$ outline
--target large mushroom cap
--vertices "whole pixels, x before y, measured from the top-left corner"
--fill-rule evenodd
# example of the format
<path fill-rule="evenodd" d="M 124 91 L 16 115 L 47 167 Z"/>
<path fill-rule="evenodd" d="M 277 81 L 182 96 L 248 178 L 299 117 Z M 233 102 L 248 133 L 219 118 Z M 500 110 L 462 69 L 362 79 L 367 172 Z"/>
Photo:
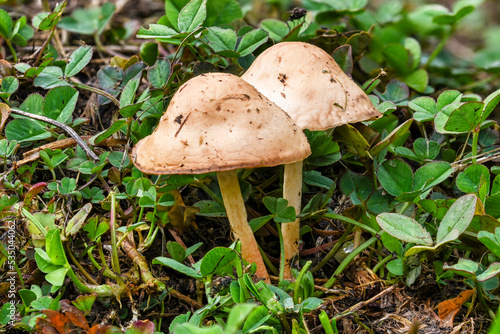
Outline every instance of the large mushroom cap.
<path fill-rule="evenodd" d="M 132 159 L 137 168 L 146 173 L 155 174 L 195 174 L 216 171 L 279 165 L 302 160 L 310 154 L 310 148 L 306 138 L 288 115 L 252 86 L 240 78 L 230 74 L 212 73 L 198 76 L 183 84 L 174 95 L 156 130 L 149 136 L 139 141 L 132 151 Z"/>
<path fill-rule="evenodd" d="M 381 113 L 375 109 L 366 94 L 356 84 L 352 79 L 347 76 L 333 59 L 323 50 L 313 45 L 301 42 L 282 42 L 271 47 L 258 56 L 242 78 L 248 82 L 289 114 L 302 129 L 323 130 L 347 123 L 354 123 L 380 117 Z"/>

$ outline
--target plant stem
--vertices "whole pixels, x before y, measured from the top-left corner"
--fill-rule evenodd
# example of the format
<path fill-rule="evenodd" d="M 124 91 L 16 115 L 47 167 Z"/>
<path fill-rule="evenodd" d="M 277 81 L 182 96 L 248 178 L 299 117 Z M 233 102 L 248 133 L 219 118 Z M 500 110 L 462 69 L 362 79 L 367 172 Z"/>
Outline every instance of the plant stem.
<path fill-rule="evenodd" d="M 36 226 L 43 235 L 45 237 L 47 233 L 47 232 L 44 227 L 40 222 L 39 220 L 35 218 L 32 214 L 19 203 L 17 203 L 10 207 L 18 211 L 21 206 L 21 212 L 24 217 L 29 220 L 32 224 Z"/>
<path fill-rule="evenodd" d="M 404 213 L 408 208 L 411 204 L 410 202 L 404 202 L 404 203 L 398 211 L 398 213 L 403 214 L 404 214 Z"/>
<path fill-rule="evenodd" d="M 286 316 L 283 312 L 278 312 L 278 317 L 280 320 L 280 321 L 284 328 L 286 333 L 288 334 L 292 334 L 292 330 L 289 323 L 288 322 Z"/>
<path fill-rule="evenodd" d="M 495 319 L 495 315 L 493 311 L 487 305 L 483 295 L 482 294 L 482 289 L 480 285 L 478 280 L 474 277 L 473 280 L 477 295 L 481 304 L 488 313 L 491 318 L 491 319 Z"/>
<path fill-rule="evenodd" d="M 393 256 L 391 255 L 389 255 L 377 263 L 373 269 L 374 274 L 375 273 L 388 262 L 393 259 Z"/>
<path fill-rule="evenodd" d="M 80 83 L 75 82 L 71 82 L 71 84 L 75 87 L 89 91 L 103 96 L 107 98 L 112 102 L 118 107 L 120 106 L 119 100 L 109 93 L 98 88 L 93 87 Z"/>
<path fill-rule="evenodd" d="M 100 55 L 101 57 L 105 50 L 103 45 L 100 39 L 100 36 L 98 32 L 97 31 L 94 35 L 94 40 L 96 44 L 96 46 Z"/>
<path fill-rule="evenodd" d="M 281 227 L 279 223 L 276 223 L 276 226 L 279 237 L 280 248 L 280 252 L 281 256 L 280 255 L 279 275 L 279 282 L 281 282 L 284 280 L 285 268 L 285 264 L 286 260 L 284 255 L 285 253 L 285 248 L 283 236 Z M 287 277 L 287 279 L 290 279 L 291 277 Z M 291 272 L 290 271 L 290 276 L 291 276 Z"/>
<path fill-rule="evenodd" d="M 91 284 L 99 285 L 98 284 L 88 273 L 81 265 L 77 259 L 74 256 L 69 247 L 68 242 L 64 242 L 65 249 L 66 253 L 69 257 L 73 263 L 80 271 Z"/>
<path fill-rule="evenodd" d="M 66 131 L 85 152 L 89 157 L 95 161 L 98 161 L 99 159 L 95 153 L 89 148 L 85 141 L 81 139 L 79 135 L 70 127 L 62 123 L 44 116 L 34 114 L 17 109 L 11 108 L 11 112 L 30 118 L 45 122 L 58 127 Z"/>
<path fill-rule="evenodd" d="M 140 252 L 126 239 L 122 241 L 122 248 L 130 259 L 134 260 L 133 261 L 139 268 L 142 281 L 150 288 L 155 287 L 157 291 L 161 292 L 166 288 L 165 284 L 153 276 L 149 268 L 148 262 Z"/>
<path fill-rule="evenodd" d="M 442 50 L 446 44 L 449 38 L 453 33 L 455 30 L 455 25 L 452 25 L 442 36 L 440 41 L 432 53 L 429 57 L 427 62 L 424 67 L 426 69 L 439 54 Z"/>
<path fill-rule="evenodd" d="M 42 46 L 39 50 L 38 53 L 38 55 L 34 64 L 34 66 L 38 66 L 43 56 L 43 54 L 46 48 L 53 36 L 56 28 L 56 26 L 54 26 L 51 30 L 49 37 L 45 40 Z"/>
<path fill-rule="evenodd" d="M 478 125 L 476 129 L 473 131 L 472 146 L 472 163 L 475 164 L 477 163 L 477 152 L 478 140 L 480 129 L 480 125 Z"/>
<path fill-rule="evenodd" d="M 340 220 L 360 227 L 364 230 L 369 232 L 373 235 L 377 234 L 378 232 L 369 226 L 352 219 L 339 214 L 331 213 L 329 212 L 324 215 L 325 218 L 332 219 Z"/>
<path fill-rule="evenodd" d="M 196 187 L 198 187 L 205 191 L 213 200 L 219 204 L 219 205 L 224 206 L 223 200 L 212 191 L 209 187 L 204 184 L 202 180 L 195 179 L 194 183 L 192 185 Z"/>
<path fill-rule="evenodd" d="M 53 178 L 54 182 L 57 182 L 57 178 L 55 173 L 54 168 L 49 168 L 49 170 Z"/>
<path fill-rule="evenodd" d="M 315 267 L 310 270 L 313 274 L 315 273 L 325 265 L 334 256 L 350 234 L 355 225 L 348 225 L 346 230 L 339 240 L 338 239 L 335 245 L 329 252 Z"/>
<path fill-rule="evenodd" d="M 97 241 L 98 251 L 99 255 L 104 268 L 104 275 L 115 280 L 116 282 L 116 274 L 113 272 L 112 271 L 107 264 L 104 254 L 101 241 L 100 242 L 100 238 L 98 242 Z"/>
<path fill-rule="evenodd" d="M 115 285 L 117 284 L 95 285 L 90 285 L 82 283 L 78 278 L 70 266 L 68 265 L 67 275 L 72 281 L 80 292 L 89 294 L 94 292 L 100 297 L 116 297 L 120 296 L 124 293 L 126 288 Z"/>
<path fill-rule="evenodd" d="M 299 299 L 299 291 L 301 286 L 301 282 L 304 276 L 308 270 L 312 263 L 312 261 L 307 261 L 306 263 L 300 272 L 296 282 L 295 285 L 294 292 L 293 296 L 294 304 L 300 304 L 302 301 L 300 297 Z"/>
<path fill-rule="evenodd" d="M 323 286 L 324 287 L 328 289 L 329 288 L 336 282 L 338 277 L 343 271 L 351 262 L 356 256 L 369 247 L 378 240 L 377 237 L 373 236 L 368 240 L 357 248 L 352 251 L 342 262 L 335 271 L 331 277 Z"/>
<path fill-rule="evenodd" d="M 269 259 L 267 255 L 262 249 L 259 244 L 259 250 L 265 264 L 268 269 L 273 275 L 278 276 L 279 276 L 279 272 L 278 270 Z"/>
<path fill-rule="evenodd" d="M 147 237 L 146 236 L 143 246 L 140 248 L 143 249 L 143 250 L 148 248 L 151 244 L 154 239 L 155 235 L 156 237 L 157 231 L 156 222 L 157 204 L 155 204 L 153 213 L 151 221 L 151 225 L 149 229 Z"/>
<path fill-rule="evenodd" d="M 148 234 L 148 236 L 141 245 L 139 249 L 141 251 L 143 251 L 149 248 L 153 242 L 156 237 L 157 233 L 158 233 L 159 227 L 152 223 L 151 228 L 150 226 L 150 231 L 153 231 L 153 233 Z"/>
<path fill-rule="evenodd" d="M 116 203 L 115 192 L 113 191 L 110 193 L 111 197 L 110 223 L 111 245 L 112 249 L 111 258 L 111 263 L 113 271 L 116 273 L 116 278 L 117 282 L 120 286 L 124 285 L 120 275 L 121 273 L 119 264 L 117 244 L 116 233 Z"/>
<path fill-rule="evenodd" d="M 18 60 L 17 55 L 13 47 L 11 42 L 9 41 L 11 40 L 5 39 L 5 41 L 9 49 L 10 50 L 13 57 L 13 62 L 16 63 L 17 63 Z"/>

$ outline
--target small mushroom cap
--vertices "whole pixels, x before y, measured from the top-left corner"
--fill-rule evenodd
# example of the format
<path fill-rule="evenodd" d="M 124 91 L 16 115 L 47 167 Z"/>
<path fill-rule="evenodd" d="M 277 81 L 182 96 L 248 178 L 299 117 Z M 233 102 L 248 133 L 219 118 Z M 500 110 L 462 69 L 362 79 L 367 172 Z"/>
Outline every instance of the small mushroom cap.
<path fill-rule="evenodd" d="M 206 172 L 280 165 L 294 162 L 305 159 L 311 153 L 308 142 L 301 130 L 287 114 L 252 86 L 237 76 L 221 73 L 208 73 L 191 79 L 180 87 L 173 97 L 157 128 L 151 135 L 140 140 L 132 151 L 132 159 L 137 168 L 146 173 L 155 174 L 197 174 Z"/>
<path fill-rule="evenodd" d="M 363 91 L 351 78 L 347 76 L 329 54 L 323 50 L 311 44 L 300 42 L 283 42 L 269 48 L 258 56 L 242 78 L 248 82 L 289 114 L 300 128 L 314 130 L 324 130 L 343 124 L 359 122 L 376 118 L 382 115 L 379 111 L 374 108 L 368 97 Z"/>

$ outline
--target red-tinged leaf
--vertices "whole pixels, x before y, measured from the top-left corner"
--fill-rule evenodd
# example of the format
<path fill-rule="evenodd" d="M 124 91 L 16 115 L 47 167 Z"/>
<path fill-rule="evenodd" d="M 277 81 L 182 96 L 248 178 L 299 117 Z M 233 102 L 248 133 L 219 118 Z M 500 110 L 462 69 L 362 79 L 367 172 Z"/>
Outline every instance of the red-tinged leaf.
<path fill-rule="evenodd" d="M 59 312 L 48 309 L 42 311 L 42 313 L 46 315 L 49 323 L 52 326 L 60 333 L 68 333 L 70 329 L 71 325 L 69 318 Z"/>
<path fill-rule="evenodd" d="M 47 183 L 45 182 L 41 182 L 32 186 L 26 195 L 24 201 L 24 205 L 29 205 L 34 197 L 44 189 L 47 185 Z"/>
<path fill-rule="evenodd" d="M 74 306 L 70 304 L 71 303 L 67 300 L 61 300 L 60 302 L 61 306 L 61 310 L 66 317 L 72 322 L 72 324 L 80 328 L 87 330 L 89 329 L 89 326 L 87 322 L 83 313 L 78 309 Z"/>
<path fill-rule="evenodd" d="M 46 334 L 60 334 L 54 327 L 50 326 L 50 322 L 45 318 L 39 317 L 36 321 L 36 327 L 37 333 Z"/>
<path fill-rule="evenodd" d="M 139 320 L 134 322 L 133 322 L 126 332 L 128 334 L 154 334 L 155 330 L 155 326 L 154 323 L 148 320 L 143 321 Z"/>
<path fill-rule="evenodd" d="M 438 305 L 438 314 L 440 318 L 444 322 L 447 327 L 453 327 L 453 323 L 454 317 L 461 307 L 475 292 L 475 290 L 467 290 L 460 293 L 459 296 L 453 299 L 446 300 L 442 302 Z"/>
<path fill-rule="evenodd" d="M 114 327 L 109 325 L 103 325 L 97 324 L 93 326 L 92 326 L 87 333 L 88 334 L 104 334 L 121 333 L 121 331 L 117 330 L 119 331 L 114 330 Z"/>

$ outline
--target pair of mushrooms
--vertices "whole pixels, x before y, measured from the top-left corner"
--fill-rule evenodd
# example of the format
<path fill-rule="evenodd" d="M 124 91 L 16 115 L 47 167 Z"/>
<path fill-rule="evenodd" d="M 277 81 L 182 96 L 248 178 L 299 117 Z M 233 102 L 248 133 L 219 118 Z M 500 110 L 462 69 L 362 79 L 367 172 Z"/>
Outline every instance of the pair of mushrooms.
<path fill-rule="evenodd" d="M 149 136 L 138 142 L 132 153 L 132 159 L 137 168 L 147 174 L 198 174 L 216 171 L 217 177 L 230 224 L 235 237 L 241 241 L 242 257 L 246 262 L 255 262 L 257 266 L 257 276 L 269 283 L 269 276 L 252 231 L 248 224 L 246 212 L 235 169 L 267 167 L 285 164 L 283 196 L 299 213 L 301 209 L 302 161 L 311 153 L 309 145 L 301 129 L 324 130 L 343 124 L 357 122 L 375 118 L 381 115 L 373 106 L 364 92 L 349 78 L 326 52 L 310 44 L 299 42 L 284 42 L 269 48 L 257 58 L 242 78 L 229 74 L 217 73 L 203 74 L 191 79 L 180 87 L 173 97 L 156 130 Z M 291 279 L 290 262 L 298 253 L 300 222 L 298 218 L 295 222 L 281 225 L 285 247 L 285 278 Z"/>

